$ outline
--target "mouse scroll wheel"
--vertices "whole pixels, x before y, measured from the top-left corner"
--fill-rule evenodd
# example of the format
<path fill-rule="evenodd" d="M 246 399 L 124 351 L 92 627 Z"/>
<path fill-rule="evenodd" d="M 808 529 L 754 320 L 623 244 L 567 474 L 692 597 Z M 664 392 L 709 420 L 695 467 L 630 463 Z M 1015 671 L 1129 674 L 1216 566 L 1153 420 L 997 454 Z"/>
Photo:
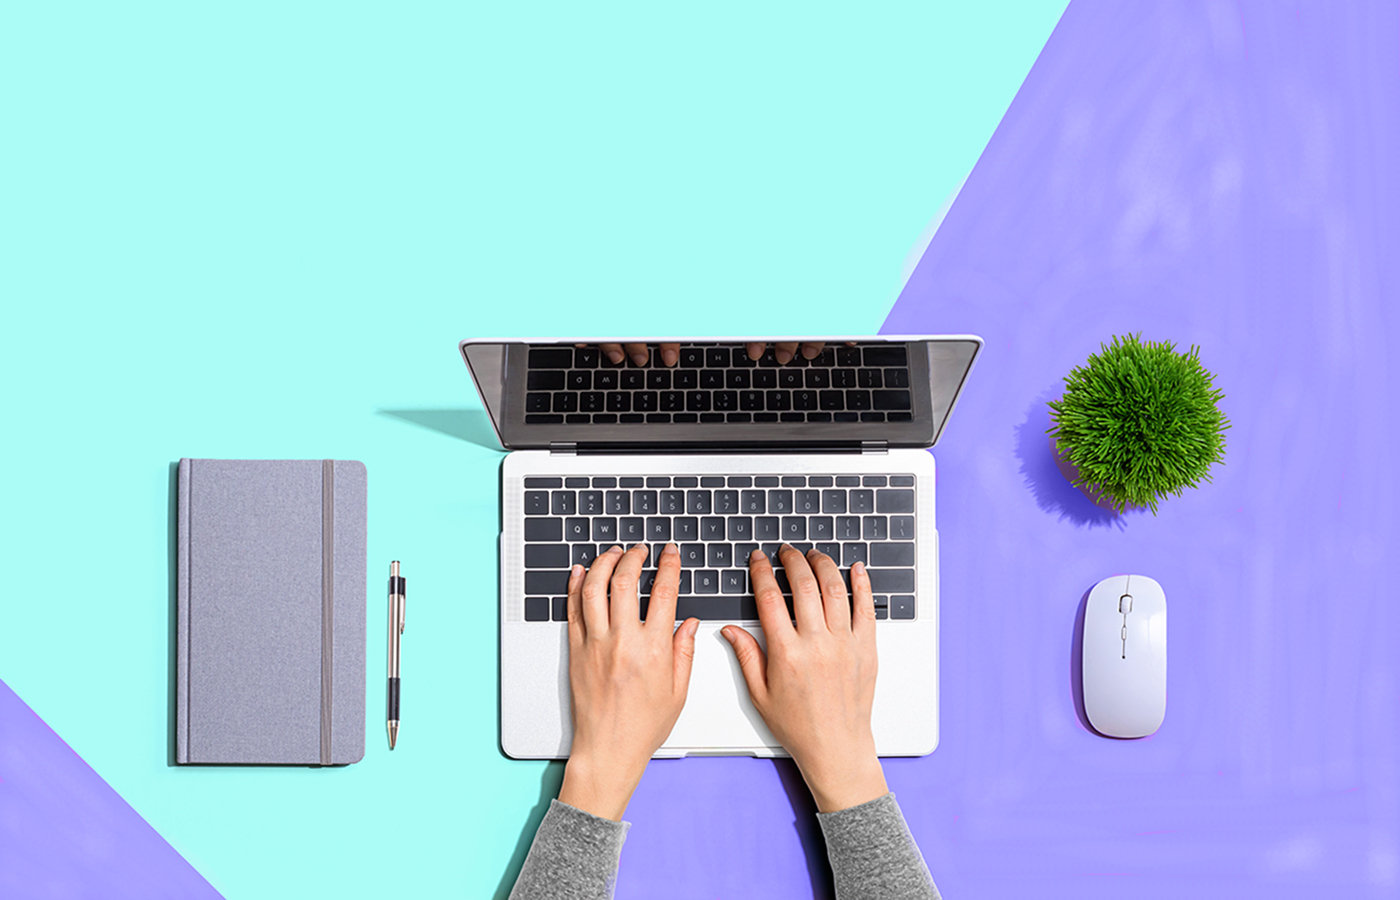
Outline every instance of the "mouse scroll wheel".
<path fill-rule="evenodd" d="M 1120 597 L 1119 606 L 1119 612 L 1122 614 L 1127 614 L 1131 612 L 1133 600 L 1132 596 L 1128 594 L 1125 594 Z"/>

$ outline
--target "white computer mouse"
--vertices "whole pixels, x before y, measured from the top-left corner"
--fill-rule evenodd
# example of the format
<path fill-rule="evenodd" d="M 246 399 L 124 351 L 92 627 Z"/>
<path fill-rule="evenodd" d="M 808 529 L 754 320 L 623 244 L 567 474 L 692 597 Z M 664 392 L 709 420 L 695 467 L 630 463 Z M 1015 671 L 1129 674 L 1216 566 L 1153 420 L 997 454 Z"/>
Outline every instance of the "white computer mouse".
<path fill-rule="evenodd" d="M 1088 596 L 1084 617 L 1082 656 L 1082 688 L 1085 713 L 1094 729 L 1104 735 L 1122 738 L 1144 737 L 1157 731 L 1164 719 L 1166 706 L 1167 616 L 1165 593 L 1159 583 L 1150 577 L 1139 575 L 1115 575 L 1096 584 Z"/>

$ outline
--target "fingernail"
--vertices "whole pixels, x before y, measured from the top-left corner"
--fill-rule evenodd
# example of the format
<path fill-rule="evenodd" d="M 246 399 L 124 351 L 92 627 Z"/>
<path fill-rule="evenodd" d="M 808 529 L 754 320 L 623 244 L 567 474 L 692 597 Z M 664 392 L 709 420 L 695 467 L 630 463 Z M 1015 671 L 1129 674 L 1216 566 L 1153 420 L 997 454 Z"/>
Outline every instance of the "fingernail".
<path fill-rule="evenodd" d="M 792 357 L 791 353 L 785 350 L 775 351 L 776 360 L 782 365 L 784 365 L 791 361 Z"/>
<path fill-rule="evenodd" d="M 624 354 L 619 350 L 608 351 L 608 357 L 611 362 L 615 364 L 622 362 Z"/>
<path fill-rule="evenodd" d="M 678 554 L 678 549 L 675 543 L 668 542 L 664 547 L 662 553 L 664 555 L 674 555 Z"/>
<path fill-rule="evenodd" d="M 699 620 L 692 619 L 687 624 L 687 637 L 694 637 L 698 630 L 699 624 Z"/>
<path fill-rule="evenodd" d="M 756 548 L 751 552 L 750 556 L 750 560 L 755 560 L 762 557 L 764 555 L 761 549 Z"/>
<path fill-rule="evenodd" d="M 863 563 L 858 561 L 853 564 L 852 569 L 853 572 L 863 574 L 865 570 L 865 567 Z"/>
<path fill-rule="evenodd" d="M 583 573 L 584 569 L 582 565 L 578 564 L 574 564 L 571 568 L 571 577 L 577 576 Z"/>
<path fill-rule="evenodd" d="M 619 545 L 614 545 L 609 548 L 609 553 L 617 552 L 619 553 L 623 552 L 623 548 Z"/>
<path fill-rule="evenodd" d="M 676 352 L 667 350 L 661 353 L 663 363 L 668 367 L 675 366 L 678 361 L 678 356 Z"/>
<path fill-rule="evenodd" d="M 804 346 L 801 351 L 802 355 L 809 360 L 816 358 L 819 354 L 821 352 L 814 347 Z"/>
<path fill-rule="evenodd" d="M 633 363 L 638 366 L 645 366 L 648 360 L 647 354 L 641 353 L 635 353 L 631 358 Z"/>

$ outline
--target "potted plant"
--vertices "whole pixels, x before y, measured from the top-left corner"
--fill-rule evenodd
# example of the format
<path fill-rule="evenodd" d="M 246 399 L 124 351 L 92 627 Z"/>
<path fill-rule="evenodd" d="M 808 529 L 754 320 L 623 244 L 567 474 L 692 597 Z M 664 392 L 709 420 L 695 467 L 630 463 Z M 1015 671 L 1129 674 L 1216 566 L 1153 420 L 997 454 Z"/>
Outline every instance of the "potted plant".
<path fill-rule="evenodd" d="M 1231 425 L 1216 404 L 1224 395 L 1212 386 L 1214 375 L 1200 364 L 1198 347 L 1193 345 L 1185 355 L 1175 352 L 1172 342 L 1141 342 L 1136 334 L 1114 340 L 1066 376 L 1063 396 L 1050 402 L 1052 441 L 1057 451 L 1073 471 L 1072 482 L 1101 504 L 1121 513 L 1129 506 L 1147 507 L 1156 515 L 1159 500 L 1209 480 L 1212 466 L 1224 460 L 1223 431 Z"/>

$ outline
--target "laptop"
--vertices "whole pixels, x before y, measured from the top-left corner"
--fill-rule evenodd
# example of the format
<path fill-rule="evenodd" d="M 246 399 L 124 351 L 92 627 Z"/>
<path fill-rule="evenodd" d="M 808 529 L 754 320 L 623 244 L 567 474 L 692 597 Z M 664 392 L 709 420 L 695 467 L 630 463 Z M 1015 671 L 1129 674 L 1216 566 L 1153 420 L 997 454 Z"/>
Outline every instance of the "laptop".
<path fill-rule="evenodd" d="M 935 512 L 935 460 L 932 456 L 983 343 L 974 334 L 880 337 L 730 338 L 629 338 L 649 348 L 648 364 L 611 363 L 599 339 L 468 339 L 458 346 L 507 455 L 502 465 L 500 543 L 500 743 L 505 754 L 520 759 L 564 758 L 572 745 L 565 594 L 569 569 L 616 544 L 646 543 L 652 550 L 638 593 L 644 617 L 657 557 L 668 540 L 680 547 L 683 562 L 676 621 L 695 616 L 700 622 L 687 705 L 657 757 L 704 755 L 786 756 L 751 703 L 741 671 L 720 628 L 735 622 L 763 641 L 746 563 L 754 547 L 774 558 L 781 543 L 828 552 L 846 574 L 857 559 L 866 564 L 875 594 L 879 665 L 872 729 L 881 756 L 921 756 L 933 752 L 939 740 L 939 551 Z M 819 355 L 779 364 L 776 343 L 822 344 Z M 662 343 L 680 345 L 677 365 L 664 366 L 659 351 Z M 765 343 L 761 358 L 750 359 L 747 344 Z M 774 561 L 779 583 L 792 601 L 784 572 Z"/>

